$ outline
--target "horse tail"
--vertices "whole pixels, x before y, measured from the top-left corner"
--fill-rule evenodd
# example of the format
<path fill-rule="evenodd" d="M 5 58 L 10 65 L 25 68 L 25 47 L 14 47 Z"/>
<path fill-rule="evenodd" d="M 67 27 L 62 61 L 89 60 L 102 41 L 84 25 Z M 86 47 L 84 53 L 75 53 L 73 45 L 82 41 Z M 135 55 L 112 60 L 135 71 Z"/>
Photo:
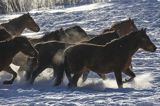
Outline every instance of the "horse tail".
<path fill-rule="evenodd" d="M 67 57 L 66 55 L 64 58 L 64 64 L 66 76 L 69 81 L 70 84 L 72 81 L 72 79 L 69 66 L 67 60 L 68 62 Z"/>
<path fill-rule="evenodd" d="M 56 68 L 54 70 L 54 75 L 55 79 L 54 86 L 57 86 L 61 84 L 63 80 L 64 76 L 64 63 L 60 63 L 60 65 Z"/>

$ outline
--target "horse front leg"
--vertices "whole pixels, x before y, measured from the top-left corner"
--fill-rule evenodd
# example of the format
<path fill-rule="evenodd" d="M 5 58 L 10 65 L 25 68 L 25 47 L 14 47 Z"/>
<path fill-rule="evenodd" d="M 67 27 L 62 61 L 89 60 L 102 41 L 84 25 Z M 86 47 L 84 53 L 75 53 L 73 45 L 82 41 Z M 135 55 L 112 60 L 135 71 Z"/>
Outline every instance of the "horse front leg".
<path fill-rule="evenodd" d="M 6 68 L 5 71 L 13 75 L 13 77 L 9 80 L 4 81 L 3 84 L 12 84 L 16 77 L 17 77 L 17 73 L 13 71 L 11 67 L 10 66 Z"/>
<path fill-rule="evenodd" d="M 130 69 L 132 68 L 129 68 L 126 70 L 122 72 L 130 77 L 129 79 L 124 79 L 126 80 L 122 82 L 125 83 L 133 81 L 133 80 L 136 76 L 132 70 Z"/>
<path fill-rule="evenodd" d="M 37 65 L 35 69 L 32 73 L 31 75 L 30 84 L 33 84 L 35 79 L 36 79 L 36 78 L 43 70 L 47 68 L 47 66 L 42 64 L 38 65 Z"/>
<path fill-rule="evenodd" d="M 120 70 L 116 70 L 114 73 L 116 78 L 116 83 L 117 81 L 118 88 L 123 88 L 122 75 L 121 71 Z"/>

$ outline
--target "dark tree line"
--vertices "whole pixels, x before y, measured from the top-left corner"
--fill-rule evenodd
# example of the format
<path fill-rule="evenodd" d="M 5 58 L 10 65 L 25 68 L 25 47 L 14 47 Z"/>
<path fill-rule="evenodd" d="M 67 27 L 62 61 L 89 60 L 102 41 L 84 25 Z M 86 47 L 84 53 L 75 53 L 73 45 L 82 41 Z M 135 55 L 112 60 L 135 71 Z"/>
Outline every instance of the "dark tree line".
<path fill-rule="evenodd" d="M 7 11 L 7 7 L 3 1 L 4 0 L 0 0 L 0 14 L 5 14 Z"/>
<path fill-rule="evenodd" d="M 77 5 L 82 4 L 80 5 L 87 3 L 91 3 L 99 1 L 104 1 L 102 0 L 0 0 L 0 14 L 10 13 L 15 12 L 19 12 L 30 11 L 32 9 L 36 9 L 44 7 L 52 8 L 56 5 L 60 5 L 65 6 L 72 5 L 70 6 L 75 5 Z"/>

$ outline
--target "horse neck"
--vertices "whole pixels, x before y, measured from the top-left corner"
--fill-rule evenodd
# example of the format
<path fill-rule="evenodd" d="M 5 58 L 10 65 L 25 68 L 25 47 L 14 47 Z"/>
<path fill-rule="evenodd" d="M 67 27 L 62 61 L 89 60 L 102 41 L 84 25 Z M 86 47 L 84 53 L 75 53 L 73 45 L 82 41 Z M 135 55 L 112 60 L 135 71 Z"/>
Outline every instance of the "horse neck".
<path fill-rule="evenodd" d="M 26 27 L 25 21 L 27 21 L 22 18 L 24 17 L 20 17 L 15 19 L 14 19 L 10 21 L 7 23 L 2 24 L 2 26 L 4 26 L 7 30 L 8 31 L 14 36 L 20 35 Z"/>
<path fill-rule="evenodd" d="M 128 42 L 127 40 L 125 45 L 124 43 L 124 48 L 126 48 L 126 51 L 127 49 L 130 56 L 133 56 L 135 52 L 139 49 L 138 40 L 137 41 L 133 35 L 129 40 L 128 38 Z"/>
<path fill-rule="evenodd" d="M 125 54 L 127 57 L 127 55 L 131 57 L 133 56 L 133 55 L 139 48 L 138 40 L 137 40 L 135 35 L 128 35 L 126 36 L 121 38 L 117 40 L 113 41 L 113 43 L 112 42 L 107 45 L 106 43 L 105 47 L 109 48 L 107 47 L 115 48 L 111 45 L 113 44 L 117 49 L 118 46 L 119 50 L 122 50 L 123 54 Z"/>

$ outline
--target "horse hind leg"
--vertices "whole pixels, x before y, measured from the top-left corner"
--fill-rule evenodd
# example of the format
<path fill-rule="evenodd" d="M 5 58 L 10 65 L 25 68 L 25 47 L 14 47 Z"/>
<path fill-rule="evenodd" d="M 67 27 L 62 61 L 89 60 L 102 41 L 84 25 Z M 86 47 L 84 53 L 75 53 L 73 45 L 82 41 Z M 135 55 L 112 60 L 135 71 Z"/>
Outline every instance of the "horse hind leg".
<path fill-rule="evenodd" d="M 76 72 L 72 78 L 72 83 L 69 83 L 68 86 L 73 87 L 77 87 L 77 83 L 80 77 L 83 73 L 84 72 L 86 72 L 90 70 L 86 67 L 81 68 L 83 69 L 79 68 L 80 69 L 76 68 L 78 69 L 74 69 L 78 71 L 76 71 L 77 73 Z"/>
<path fill-rule="evenodd" d="M 59 66 L 54 68 L 54 78 L 55 76 L 54 86 L 57 86 L 61 84 L 63 79 L 64 73 L 64 66 L 62 65 Z"/>
<path fill-rule="evenodd" d="M 17 77 L 17 73 L 12 70 L 11 67 L 8 67 L 4 70 L 7 72 L 13 75 L 13 77 L 9 80 L 4 81 L 3 84 L 12 84 L 16 77 Z"/>

